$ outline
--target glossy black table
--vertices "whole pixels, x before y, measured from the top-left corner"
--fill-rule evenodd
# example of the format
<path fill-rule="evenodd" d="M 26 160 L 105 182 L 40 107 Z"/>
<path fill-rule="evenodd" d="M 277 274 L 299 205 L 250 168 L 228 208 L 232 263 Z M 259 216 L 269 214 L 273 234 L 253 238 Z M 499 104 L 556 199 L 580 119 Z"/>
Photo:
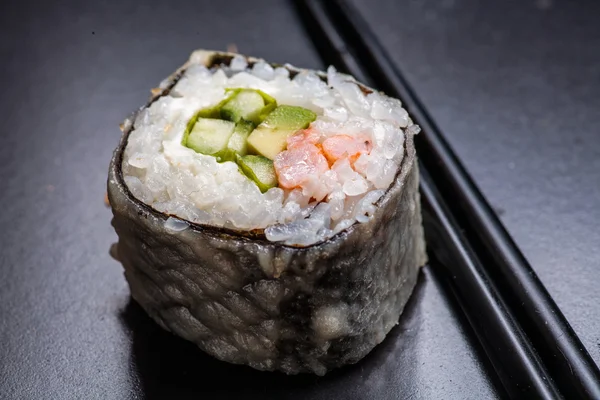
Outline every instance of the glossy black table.
<path fill-rule="evenodd" d="M 194 346 L 159 329 L 130 298 L 120 265 L 110 258 L 107 250 L 116 237 L 109 223 L 111 214 L 103 203 L 108 162 L 120 135 L 117 123 L 146 100 L 149 91 L 196 48 L 223 49 L 233 42 L 241 52 L 306 67 L 323 68 L 292 7 L 285 2 L 263 0 L 251 2 L 149 2 L 119 1 L 110 5 L 71 1 L 38 3 L 25 1 L 2 3 L 0 44 L 4 146 L 0 146 L 0 172 L 5 186 L 2 192 L 0 279 L 0 398 L 167 398 L 234 398 L 243 394 L 251 398 L 325 399 L 330 398 L 489 398 L 503 395 L 460 312 L 427 266 L 408 309 L 386 341 L 364 361 L 321 378 L 264 373 L 215 361 L 196 350 Z M 600 182 L 599 143 L 593 127 L 598 118 L 598 46 L 600 29 L 594 26 L 593 9 L 554 3 L 506 2 L 501 10 L 484 8 L 475 2 L 406 2 L 402 9 L 393 1 L 377 0 L 378 8 L 355 2 L 409 78 L 467 166 L 493 204 L 594 357 L 600 363 L 600 303 L 594 281 L 598 274 L 598 231 L 593 225 L 599 214 L 600 192 L 591 182 Z"/>

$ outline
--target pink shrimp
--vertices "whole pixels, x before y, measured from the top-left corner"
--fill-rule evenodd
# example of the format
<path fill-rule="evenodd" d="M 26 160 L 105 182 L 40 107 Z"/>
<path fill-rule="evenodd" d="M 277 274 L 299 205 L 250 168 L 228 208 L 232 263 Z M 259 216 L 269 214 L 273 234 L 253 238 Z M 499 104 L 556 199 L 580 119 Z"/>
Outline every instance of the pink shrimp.
<path fill-rule="evenodd" d="M 287 149 L 291 149 L 299 145 L 308 143 L 316 145 L 319 141 L 320 135 L 312 129 L 308 127 L 308 129 L 301 130 L 297 132 L 293 135 L 287 138 Z"/>
<path fill-rule="evenodd" d="M 329 169 L 329 165 L 322 152 L 321 146 L 317 144 L 319 139 L 319 135 L 309 129 L 296 133 L 287 139 L 288 146 L 287 150 L 280 153 L 274 158 L 274 165 L 280 187 L 290 189 L 297 187 L 301 187 L 312 175 L 324 173 Z"/>
<path fill-rule="evenodd" d="M 361 136 L 356 137 L 345 135 L 335 135 L 325 140 L 322 145 L 323 151 L 325 156 L 331 165 L 341 158 L 347 157 L 352 165 L 362 153 L 369 153 L 372 148 L 372 144 L 368 138 Z"/>

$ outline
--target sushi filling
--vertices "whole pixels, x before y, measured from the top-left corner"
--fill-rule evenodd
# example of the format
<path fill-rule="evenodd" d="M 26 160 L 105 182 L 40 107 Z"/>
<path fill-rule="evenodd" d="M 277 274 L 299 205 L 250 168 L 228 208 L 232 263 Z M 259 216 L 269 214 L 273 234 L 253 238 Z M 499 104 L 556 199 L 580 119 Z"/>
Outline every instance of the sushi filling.
<path fill-rule="evenodd" d="M 325 240 L 355 223 L 366 222 L 375 211 L 375 204 L 394 180 L 404 155 L 404 135 L 418 133 L 419 128 L 413 124 L 399 102 L 376 92 L 365 94 L 353 79 L 329 67 L 326 83 L 313 72 L 304 71 L 291 78 L 288 70 L 260 62 L 249 67 L 243 57 L 235 57 L 229 67 L 211 69 L 198 65 L 190 66 L 169 94 L 161 97 L 137 116 L 125 150 L 122 168 L 125 182 L 135 197 L 159 211 L 196 223 L 238 230 L 264 229 L 267 240 L 289 245 L 306 246 Z"/>

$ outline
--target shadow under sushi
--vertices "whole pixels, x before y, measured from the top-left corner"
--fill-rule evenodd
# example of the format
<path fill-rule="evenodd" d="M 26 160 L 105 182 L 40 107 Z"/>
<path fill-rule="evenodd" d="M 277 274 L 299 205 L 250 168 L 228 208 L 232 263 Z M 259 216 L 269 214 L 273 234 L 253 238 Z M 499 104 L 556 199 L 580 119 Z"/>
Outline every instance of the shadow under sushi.
<path fill-rule="evenodd" d="M 419 354 L 413 346 L 423 320 L 422 301 L 426 289 L 435 279 L 426 266 L 419 276 L 418 283 L 396 327 L 387 335 L 386 339 L 359 363 L 334 370 L 322 377 L 304 374 L 293 376 L 288 376 L 278 372 L 261 372 L 246 366 L 232 365 L 218 360 L 202 352 L 193 344 L 163 330 L 149 318 L 135 301 L 131 300 L 122 314 L 122 319 L 132 334 L 131 374 L 138 379 L 137 384 L 145 399 L 178 398 L 237 398 L 243 396 L 250 399 L 259 398 L 295 399 L 382 398 L 392 392 L 399 394 L 410 388 L 409 382 L 414 382 Z M 391 392 L 389 386 L 395 386 Z"/>

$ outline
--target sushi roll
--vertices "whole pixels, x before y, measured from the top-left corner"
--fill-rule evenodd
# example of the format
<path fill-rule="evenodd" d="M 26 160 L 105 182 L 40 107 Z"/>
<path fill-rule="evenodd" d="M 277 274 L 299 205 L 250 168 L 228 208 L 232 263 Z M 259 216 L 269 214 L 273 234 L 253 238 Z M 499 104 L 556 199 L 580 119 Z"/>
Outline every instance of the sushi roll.
<path fill-rule="evenodd" d="M 108 195 L 113 214 L 112 224 L 119 238 L 113 254 L 123 265 L 132 296 L 161 327 L 196 344 L 202 350 L 223 361 L 286 374 L 311 373 L 322 375 L 334 368 L 357 362 L 378 345 L 397 322 L 416 284 L 419 269 L 426 261 L 418 187 L 418 172 L 413 137 L 419 131 L 399 102 L 359 83 L 331 67 L 325 72 L 299 69 L 237 54 L 196 50 L 187 62 L 154 90 L 150 102 L 121 125 L 123 135 L 109 166 Z"/>

